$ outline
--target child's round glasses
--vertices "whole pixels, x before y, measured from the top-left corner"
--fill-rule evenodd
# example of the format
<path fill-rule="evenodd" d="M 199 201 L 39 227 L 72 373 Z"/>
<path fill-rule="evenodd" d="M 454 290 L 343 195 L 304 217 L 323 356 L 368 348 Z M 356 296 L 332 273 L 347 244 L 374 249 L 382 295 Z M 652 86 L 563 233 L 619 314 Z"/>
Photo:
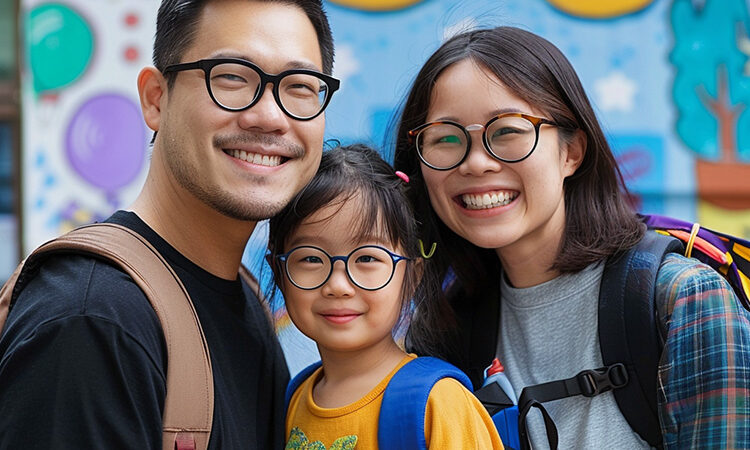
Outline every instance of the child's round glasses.
<path fill-rule="evenodd" d="M 221 59 L 205 59 L 189 63 L 170 65 L 164 69 L 163 74 L 188 70 L 199 69 L 204 71 L 207 90 L 214 103 L 223 109 L 230 111 L 240 111 L 250 108 L 261 98 L 268 83 L 272 83 L 275 101 L 282 111 L 291 118 L 298 120 L 310 120 L 318 116 L 327 106 L 333 94 L 339 87 L 339 80 L 316 71 L 305 69 L 295 69 L 287 70 L 275 75 L 268 74 L 247 60 L 231 58 Z"/>
<path fill-rule="evenodd" d="M 491 118 L 485 125 L 473 124 L 465 127 L 453 121 L 437 121 L 424 124 L 408 132 L 409 137 L 415 144 L 420 160 L 429 167 L 436 170 L 448 170 L 457 167 L 466 159 L 472 144 L 470 131 L 483 130 L 482 136 L 484 147 L 493 158 L 508 163 L 519 162 L 529 157 L 537 146 L 540 126 L 546 124 L 557 126 L 553 121 L 521 113 L 506 113 Z"/>
<path fill-rule="evenodd" d="M 331 256 L 321 249 L 314 246 L 299 246 L 282 255 L 275 257 L 284 264 L 286 276 L 293 285 L 304 290 L 311 290 L 319 288 L 327 282 L 332 273 L 334 263 L 340 259 L 344 264 L 347 277 L 359 288 L 371 291 L 383 288 L 390 282 L 394 274 L 396 265 L 399 261 L 412 259 L 394 253 L 382 247 L 375 245 L 367 245 L 356 248 L 346 256 Z"/>

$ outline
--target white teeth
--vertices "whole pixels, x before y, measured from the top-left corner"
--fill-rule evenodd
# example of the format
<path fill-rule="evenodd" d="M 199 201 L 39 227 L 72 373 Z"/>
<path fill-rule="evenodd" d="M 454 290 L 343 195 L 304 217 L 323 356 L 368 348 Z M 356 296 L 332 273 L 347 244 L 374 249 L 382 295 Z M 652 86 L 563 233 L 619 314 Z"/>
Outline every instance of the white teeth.
<path fill-rule="evenodd" d="M 466 194 L 462 195 L 462 199 L 467 209 L 488 209 L 496 207 L 504 206 L 510 203 L 518 196 L 518 192 L 504 191 L 496 191 L 496 192 L 480 194 Z"/>
<path fill-rule="evenodd" d="M 273 156 L 257 154 L 249 152 L 242 150 L 233 149 L 228 151 L 229 154 L 235 158 L 250 162 L 254 164 L 266 166 L 273 167 L 277 166 L 281 164 L 281 156 Z"/>

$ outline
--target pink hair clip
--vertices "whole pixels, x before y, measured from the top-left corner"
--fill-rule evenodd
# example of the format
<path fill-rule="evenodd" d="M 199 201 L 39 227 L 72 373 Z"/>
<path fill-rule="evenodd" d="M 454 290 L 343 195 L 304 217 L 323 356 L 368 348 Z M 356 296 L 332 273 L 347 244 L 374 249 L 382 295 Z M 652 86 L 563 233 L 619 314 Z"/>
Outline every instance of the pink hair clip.
<path fill-rule="evenodd" d="M 408 175 L 407 175 L 401 171 L 395 171 L 396 176 L 397 176 L 402 179 L 405 183 L 409 183 L 410 179 L 409 179 Z"/>

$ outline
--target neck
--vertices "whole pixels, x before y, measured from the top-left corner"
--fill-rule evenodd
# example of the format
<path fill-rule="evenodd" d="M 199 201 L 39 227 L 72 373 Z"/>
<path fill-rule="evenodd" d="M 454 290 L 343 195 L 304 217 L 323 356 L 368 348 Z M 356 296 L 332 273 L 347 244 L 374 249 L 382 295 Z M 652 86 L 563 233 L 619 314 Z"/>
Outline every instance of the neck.
<path fill-rule="evenodd" d="M 161 169 L 154 156 L 147 179 L 141 192 L 129 209 L 135 213 L 164 239 L 182 254 L 200 267 L 218 277 L 230 280 L 236 279 L 246 244 L 255 227 L 256 222 L 233 219 L 218 212 L 201 201 L 182 188 L 172 177 L 167 176 L 165 167 Z"/>
<path fill-rule="evenodd" d="M 399 348 L 391 338 L 378 345 L 364 350 L 352 352 L 344 352 L 328 350 L 319 347 L 323 367 L 324 375 L 314 388 L 313 395 L 315 401 L 319 406 L 328 408 L 345 406 L 362 398 L 383 380 L 398 364 L 405 357 L 405 352 Z"/>

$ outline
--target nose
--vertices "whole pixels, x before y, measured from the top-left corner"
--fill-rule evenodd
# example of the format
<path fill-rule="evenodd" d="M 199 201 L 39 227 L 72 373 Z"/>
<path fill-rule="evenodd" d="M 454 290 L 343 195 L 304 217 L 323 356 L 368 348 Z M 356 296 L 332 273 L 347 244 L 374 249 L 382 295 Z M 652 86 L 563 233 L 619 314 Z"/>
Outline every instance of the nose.
<path fill-rule="evenodd" d="M 492 157 L 485 147 L 483 141 L 483 134 L 484 126 L 476 124 L 466 126 L 466 130 L 472 133 L 471 146 L 465 159 L 458 167 L 459 174 L 468 175 L 472 175 L 476 176 L 488 173 L 499 172 L 503 167 L 500 161 Z"/>
<path fill-rule="evenodd" d="M 244 129 L 253 129 L 268 133 L 274 132 L 281 133 L 288 131 L 291 119 L 281 110 L 274 97 L 273 92 L 273 86 L 270 82 L 266 86 L 260 98 L 253 106 L 239 113 L 239 126 Z"/>
<path fill-rule="evenodd" d="M 326 297 L 334 297 L 338 298 L 343 297 L 350 297 L 354 295 L 355 291 L 355 287 L 347 275 L 344 261 L 340 261 L 333 262 L 332 272 L 328 280 L 322 287 L 322 294 Z M 338 262 L 340 265 L 336 266 Z"/>

